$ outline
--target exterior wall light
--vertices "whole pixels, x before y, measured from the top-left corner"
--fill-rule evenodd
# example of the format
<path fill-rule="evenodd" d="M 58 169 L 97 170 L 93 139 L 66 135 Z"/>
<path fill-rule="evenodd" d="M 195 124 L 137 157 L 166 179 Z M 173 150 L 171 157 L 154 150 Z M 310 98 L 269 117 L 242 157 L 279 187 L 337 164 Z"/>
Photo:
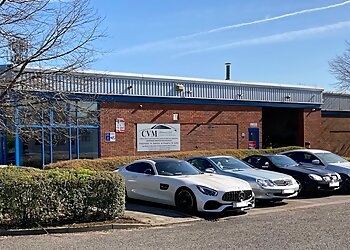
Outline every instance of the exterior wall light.
<path fill-rule="evenodd" d="M 176 91 L 182 92 L 183 90 L 184 92 L 184 85 L 182 84 L 176 84 Z"/>
<path fill-rule="evenodd" d="M 129 90 L 133 88 L 133 86 L 131 85 L 126 88 L 129 89 Z"/>
<path fill-rule="evenodd" d="M 285 96 L 285 99 L 291 99 L 291 97 L 292 96 L 289 95 Z"/>
<path fill-rule="evenodd" d="M 241 98 L 242 96 L 243 98 L 243 94 L 241 93 L 237 94 L 237 96 Z"/>

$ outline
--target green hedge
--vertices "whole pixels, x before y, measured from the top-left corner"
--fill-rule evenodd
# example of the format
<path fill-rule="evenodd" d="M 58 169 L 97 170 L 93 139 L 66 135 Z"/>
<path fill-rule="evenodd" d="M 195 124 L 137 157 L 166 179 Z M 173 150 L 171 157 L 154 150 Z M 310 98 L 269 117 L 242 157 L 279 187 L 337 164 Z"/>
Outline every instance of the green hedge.
<path fill-rule="evenodd" d="M 44 171 L 36 169 L 22 167 L 18 168 L 14 167 L 0 168 L 0 228 L 27 227 L 33 227 L 59 225 L 67 223 L 86 222 L 114 219 L 124 214 L 125 203 L 124 180 L 118 173 L 108 172 L 99 172 L 86 169 L 75 169 L 65 170 L 59 169 Z"/>
<path fill-rule="evenodd" d="M 295 149 L 299 149 L 302 147 L 287 147 L 271 149 L 250 150 L 236 149 L 213 150 L 193 151 L 175 152 L 156 154 L 147 155 L 131 156 L 122 156 L 105 158 L 90 160 L 79 160 L 63 161 L 47 165 L 44 169 L 52 169 L 59 168 L 74 169 L 85 168 L 94 170 L 99 171 L 103 171 L 114 170 L 116 167 L 124 165 L 135 160 L 146 158 L 167 157 L 173 158 L 184 159 L 192 156 L 207 155 L 230 155 L 241 159 L 253 154 L 258 154 L 267 153 L 276 154 L 285 151 Z"/>

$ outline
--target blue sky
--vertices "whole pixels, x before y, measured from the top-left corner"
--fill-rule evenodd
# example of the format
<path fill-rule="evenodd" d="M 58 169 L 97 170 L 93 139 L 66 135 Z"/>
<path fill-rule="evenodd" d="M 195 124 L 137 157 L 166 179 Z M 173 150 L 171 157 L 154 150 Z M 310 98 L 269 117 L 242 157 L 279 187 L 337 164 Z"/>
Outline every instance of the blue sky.
<path fill-rule="evenodd" d="M 314 0 L 195 0 L 108 0 L 102 1 L 92 0 L 92 4 L 105 19 L 102 26 L 108 37 L 96 42 L 96 47 L 106 52 L 90 68 L 96 70 L 194 77 L 216 79 L 224 79 L 225 75 L 224 62 L 232 62 L 231 79 L 240 81 L 299 84 L 323 87 L 328 90 L 334 90 L 336 79 L 330 74 L 328 63 L 334 57 L 343 53 L 346 47 L 346 40 L 350 41 L 350 1 L 332 0 L 328 1 Z"/>

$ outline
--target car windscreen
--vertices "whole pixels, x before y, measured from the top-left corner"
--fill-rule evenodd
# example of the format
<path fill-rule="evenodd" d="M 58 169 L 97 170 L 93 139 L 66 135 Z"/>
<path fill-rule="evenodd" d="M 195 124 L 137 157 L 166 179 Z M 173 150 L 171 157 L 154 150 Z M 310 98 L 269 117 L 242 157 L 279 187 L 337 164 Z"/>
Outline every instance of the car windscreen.
<path fill-rule="evenodd" d="M 167 161 L 161 160 L 163 161 L 156 161 L 155 165 L 158 173 L 158 175 L 172 176 L 179 175 L 195 175 L 202 174 L 202 172 L 201 172 L 194 167 L 189 163 L 185 161 Z"/>
<path fill-rule="evenodd" d="M 328 163 L 343 163 L 348 162 L 348 161 L 341 157 L 333 153 L 328 152 L 326 153 L 315 153 L 316 156 L 321 159 L 321 161 Z"/>
<path fill-rule="evenodd" d="M 275 166 L 280 167 L 285 167 L 298 165 L 295 161 L 288 157 L 283 155 L 273 155 L 275 156 L 270 156 L 268 157 Z"/>
<path fill-rule="evenodd" d="M 215 162 L 218 167 L 223 170 L 239 170 L 252 169 L 252 167 L 251 167 L 245 163 L 235 158 L 231 157 L 215 157 L 211 158 L 210 159 Z"/>

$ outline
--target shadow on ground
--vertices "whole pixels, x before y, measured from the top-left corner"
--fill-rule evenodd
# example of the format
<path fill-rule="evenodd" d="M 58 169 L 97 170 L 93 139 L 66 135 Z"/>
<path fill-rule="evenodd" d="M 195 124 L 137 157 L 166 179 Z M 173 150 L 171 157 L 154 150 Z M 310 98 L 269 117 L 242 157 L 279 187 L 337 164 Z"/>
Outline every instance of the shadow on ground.
<path fill-rule="evenodd" d="M 156 203 L 137 200 L 132 199 L 128 199 L 126 205 L 126 210 L 133 212 L 139 212 L 150 215 L 157 216 L 156 215 L 169 217 L 169 219 L 178 218 L 191 218 L 195 217 L 203 219 L 209 221 L 216 221 L 224 218 L 243 215 L 250 212 L 248 211 L 226 211 L 219 213 L 202 213 L 198 212 L 193 214 L 186 214 L 179 211 L 174 207 L 166 205 Z M 257 208 L 265 208 L 283 206 L 288 203 L 282 202 L 258 202 L 256 205 Z"/>
<path fill-rule="evenodd" d="M 161 204 L 143 201 L 137 200 L 132 199 L 128 198 L 126 204 L 126 209 L 127 211 L 140 212 L 149 214 L 165 216 L 175 218 L 189 218 L 194 216 L 190 215 L 189 215 L 176 210 L 175 207 L 170 206 Z"/>

